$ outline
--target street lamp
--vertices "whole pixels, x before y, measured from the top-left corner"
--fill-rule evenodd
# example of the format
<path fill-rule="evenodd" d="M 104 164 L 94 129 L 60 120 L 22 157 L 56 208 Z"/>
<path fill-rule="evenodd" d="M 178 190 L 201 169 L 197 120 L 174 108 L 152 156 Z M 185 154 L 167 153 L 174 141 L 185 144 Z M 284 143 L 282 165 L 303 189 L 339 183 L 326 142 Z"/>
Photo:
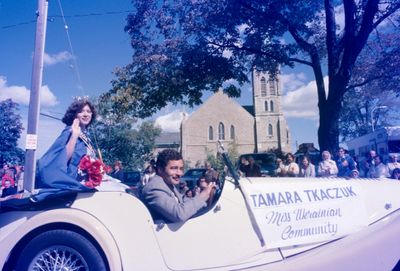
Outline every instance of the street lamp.
<path fill-rule="evenodd" d="M 388 106 L 382 105 L 383 106 L 378 106 L 374 107 L 371 111 L 371 121 L 372 131 L 374 131 L 375 130 L 373 116 L 375 111 L 379 109 L 384 109 L 388 108 Z"/>

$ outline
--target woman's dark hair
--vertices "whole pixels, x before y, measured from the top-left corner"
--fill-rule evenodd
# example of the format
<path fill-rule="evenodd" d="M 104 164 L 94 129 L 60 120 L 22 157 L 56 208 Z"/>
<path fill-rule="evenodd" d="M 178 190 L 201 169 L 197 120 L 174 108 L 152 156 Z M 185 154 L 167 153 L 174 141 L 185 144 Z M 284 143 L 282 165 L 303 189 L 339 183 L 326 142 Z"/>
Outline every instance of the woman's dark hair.
<path fill-rule="evenodd" d="M 289 157 L 291 157 L 294 161 L 295 157 L 292 153 L 287 153 L 286 155 L 286 159 Z"/>
<path fill-rule="evenodd" d="M 301 162 L 303 162 L 303 160 L 307 160 L 309 164 L 313 164 L 312 163 L 309 156 L 308 155 L 304 155 L 303 157 L 302 155 Z"/>
<path fill-rule="evenodd" d="M 193 191 L 192 190 L 188 188 L 185 192 L 185 195 L 188 196 L 189 192 L 191 192 L 193 197 Z"/>
<path fill-rule="evenodd" d="M 180 153 L 175 150 L 171 149 L 165 149 L 158 154 L 156 163 L 156 167 L 158 170 L 161 169 L 165 169 L 169 161 L 174 160 L 182 160 L 182 157 Z"/>
<path fill-rule="evenodd" d="M 199 188 L 200 186 L 201 179 L 203 179 L 208 183 L 210 183 L 209 179 L 208 181 L 207 179 L 205 175 L 206 174 L 202 174 L 198 179 L 196 182 L 196 184 Z"/>
<path fill-rule="evenodd" d="M 78 99 L 80 100 L 75 100 L 68 108 L 63 118 L 62 117 L 62 122 L 69 126 L 71 126 L 78 113 L 82 112 L 83 108 L 87 105 L 88 105 L 92 113 L 92 118 L 89 124 L 90 125 L 96 117 L 96 112 L 94 106 L 86 99 Z"/>

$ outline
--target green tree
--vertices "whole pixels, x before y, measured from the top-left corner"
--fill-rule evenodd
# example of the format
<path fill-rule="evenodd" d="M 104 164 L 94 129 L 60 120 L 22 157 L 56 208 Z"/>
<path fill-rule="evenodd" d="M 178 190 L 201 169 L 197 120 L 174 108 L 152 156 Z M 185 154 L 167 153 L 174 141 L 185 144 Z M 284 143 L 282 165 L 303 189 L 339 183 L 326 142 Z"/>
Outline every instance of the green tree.
<path fill-rule="evenodd" d="M 225 168 L 225 163 L 220 153 L 215 154 L 211 151 L 207 149 L 206 148 L 206 153 L 207 153 L 206 157 L 206 161 L 210 162 L 211 166 L 216 170 L 219 172 L 219 176 L 224 176 L 225 172 L 224 170 Z M 237 145 L 234 141 L 227 146 L 227 153 L 228 157 L 232 163 L 233 166 L 237 166 L 236 165 L 238 161 L 239 155 L 237 148 Z"/>
<path fill-rule="evenodd" d="M 146 121 L 137 126 L 135 118 L 121 114 L 118 108 L 112 108 L 110 102 L 100 102 L 97 106 L 99 115 L 99 119 L 95 122 L 94 129 L 95 141 L 101 151 L 103 159 L 106 164 L 111 165 L 117 160 L 121 160 L 125 168 L 130 169 L 141 169 L 145 161 L 151 160 L 152 152 L 155 147 L 155 138 L 160 135 L 161 129 L 155 126 L 153 122 Z"/>
<path fill-rule="evenodd" d="M 135 132 L 133 138 L 136 146 L 135 149 L 136 163 L 135 164 L 136 168 L 141 168 L 145 161 L 149 161 L 153 158 L 153 151 L 156 147 L 155 143 L 155 139 L 161 134 L 161 127 L 155 126 L 154 122 L 146 121 L 141 124 Z"/>
<path fill-rule="evenodd" d="M 125 97 L 129 94 L 135 95 L 131 107 L 124 107 L 137 115 L 150 115 L 170 102 L 174 104 L 182 102 L 191 105 L 200 104 L 203 91 L 215 91 L 221 86 L 225 87 L 225 92 L 232 96 L 240 96 L 240 90 L 233 84 L 227 84 L 228 80 L 235 79 L 239 86 L 248 80 L 247 75 L 253 69 L 270 71 L 274 75 L 278 70 L 279 65 L 289 65 L 302 64 L 311 68 L 316 79 L 320 123 L 318 131 L 319 145 L 321 149 L 333 150 L 337 147 L 339 138 L 339 120 L 343 98 L 348 89 L 354 66 L 360 53 L 374 29 L 400 8 L 400 1 L 369 0 L 359 1 L 346 0 L 342 1 L 328 0 L 322 1 L 256 0 L 250 1 L 240 0 L 200 1 L 178 0 L 171 1 L 133 0 L 133 4 L 136 10 L 128 16 L 128 22 L 125 29 L 131 37 L 131 43 L 134 50 L 132 63 L 116 72 L 116 79 L 108 95 Z M 323 69 L 327 71 L 329 78 L 329 87 L 325 90 Z M 338 20 L 339 15 L 344 15 L 344 27 L 340 27 Z M 339 14 L 335 14 L 335 8 L 344 11 Z"/>
<path fill-rule="evenodd" d="M 24 151 L 17 147 L 17 142 L 21 135 L 22 129 L 23 129 L 21 120 L 21 116 L 17 113 L 18 109 L 18 104 L 9 99 L 0 102 L 0 162 L 1 164 L 5 162 L 16 163 L 23 164 L 24 156 Z"/>
<path fill-rule="evenodd" d="M 389 93 L 379 87 L 378 88 L 358 89 L 353 89 L 349 90 L 344 97 L 342 113 L 340 117 L 341 142 L 345 142 L 349 140 L 366 134 L 372 132 L 372 124 L 376 129 L 383 126 L 395 126 L 399 119 L 399 111 L 397 107 L 398 101 L 399 100 L 394 93 Z"/>
<path fill-rule="evenodd" d="M 343 107 L 340 118 L 340 131 L 342 141 L 346 141 L 352 138 L 359 137 L 372 131 L 372 124 L 374 127 L 383 126 L 393 126 L 399 119 L 397 105 L 399 101 L 399 93 L 400 71 L 398 68 L 400 65 L 400 33 L 398 32 L 381 33 L 370 40 L 364 48 L 359 57 L 354 68 L 353 75 L 348 87 L 348 90 L 344 96 Z"/>

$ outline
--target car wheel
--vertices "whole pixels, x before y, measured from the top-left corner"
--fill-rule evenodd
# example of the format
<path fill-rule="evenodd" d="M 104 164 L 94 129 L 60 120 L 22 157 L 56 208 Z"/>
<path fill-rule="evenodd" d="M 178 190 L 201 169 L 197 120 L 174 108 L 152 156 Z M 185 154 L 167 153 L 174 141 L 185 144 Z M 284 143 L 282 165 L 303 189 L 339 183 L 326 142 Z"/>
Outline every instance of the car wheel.
<path fill-rule="evenodd" d="M 75 232 L 67 230 L 50 230 L 39 235 L 32 239 L 23 250 L 19 258 L 16 269 L 17 271 L 36 270 L 75 270 L 79 271 L 94 270 L 106 270 L 106 266 L 103 259 L 94 245 L 87 239 L 81 235 Z"/>

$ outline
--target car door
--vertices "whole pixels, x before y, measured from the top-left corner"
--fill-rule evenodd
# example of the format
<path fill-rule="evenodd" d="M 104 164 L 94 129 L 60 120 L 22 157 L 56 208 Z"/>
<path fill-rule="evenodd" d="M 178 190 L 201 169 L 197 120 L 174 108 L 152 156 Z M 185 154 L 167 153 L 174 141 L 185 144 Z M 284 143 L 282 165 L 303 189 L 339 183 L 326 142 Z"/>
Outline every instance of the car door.
<path fill-rule="evenodd" d="M 201 269 L 221 267 L 229 268 L 234 266 L 239 267 L 244 267 L 251 265 L 277 261 L 281 260 L 282 258 L 278 250 L 266 250 L 255 229 L 251 220 L 243 197 L 239 189 L 236 189 L 232 183 L 226 182 L 221 196 L 213 208 L 206 213 L 191 219 L 184 223 L 154 224 L 155 233 L 163 256 L 166 264 L 170 269 L 175 270 Z"/>

